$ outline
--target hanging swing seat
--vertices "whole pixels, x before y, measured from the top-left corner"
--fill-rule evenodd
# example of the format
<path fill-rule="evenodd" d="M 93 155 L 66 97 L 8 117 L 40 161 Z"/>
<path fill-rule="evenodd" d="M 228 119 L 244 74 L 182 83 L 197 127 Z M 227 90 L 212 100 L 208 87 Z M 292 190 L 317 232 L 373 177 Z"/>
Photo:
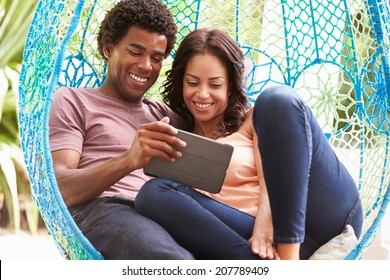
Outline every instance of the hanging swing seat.
<path fill-rule="evenodd" d="M 201 27 L 219 28 L 229 33 L 241 46 L 246 58 L 247 93 L 252 103 L 266 87 L 277 84 L 287 84 L 295 88 L 311 107 L 331 145 L 354 177 L 362 198 L 364 214 L 363 234 L 346 259 L 361 259 L 377 233 L 390 198 L 390 64 L 390 16 L 388 3 L 384 0 L 237 0 L 233 1 L 211 0 L 165 0 L 174 15 L 178 26 L 178 43 L 191 31 Z M 59 191 L 54 173 L 49 142 L 48 118 L 55 89 L 62 86 L 79 87 L 98 87 L 104 82 L 106 65 L 97 53 L 96 34 L 101 21 L 116 1 L 100 0 L 57 1 L 47 0 L 39 3 L 33 19 L 25 46 L 19 90 L 19 115 L 21 144 L 34 198 L 49 232 L 63 257 L 67 259 L 104 259 L 83 235 L 70 215 Z M 173 55 L 165 61 L 158 83 L 147 94 L 159 98 L 159 88 L 172 61 Z"/>

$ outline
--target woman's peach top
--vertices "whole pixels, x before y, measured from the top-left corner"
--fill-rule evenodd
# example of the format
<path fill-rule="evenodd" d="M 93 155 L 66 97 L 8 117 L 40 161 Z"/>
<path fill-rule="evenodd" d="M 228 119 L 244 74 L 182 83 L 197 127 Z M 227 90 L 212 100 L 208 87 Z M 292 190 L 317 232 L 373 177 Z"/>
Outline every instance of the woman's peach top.
<path fill-rule="evenodd" d="M 229 144 L 235 147 L 221 191 L 219 193 L 215 194 L 199 190 L 201 192 L 221 202 L 248 214 L 255 217 L 257 215 L 259 191 L 259 181 L 255 164 L 253 146 L 253 141 L 247 138 L 240 133 L 236 132 L 226 137 L 220 138 L 217 141 Z"/>

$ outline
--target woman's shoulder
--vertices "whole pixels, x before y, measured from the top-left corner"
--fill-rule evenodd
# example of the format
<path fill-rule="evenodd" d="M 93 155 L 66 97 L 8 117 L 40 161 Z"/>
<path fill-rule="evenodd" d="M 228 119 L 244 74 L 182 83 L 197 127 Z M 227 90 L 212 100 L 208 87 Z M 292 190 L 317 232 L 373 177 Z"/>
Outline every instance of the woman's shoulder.
<path fill-rule="evenodd" d="M 243 123 L 240 127 L 237 132 L 243 135 L 247 138 L 251 140 L 253 140 L 253 135 L 254 131 L 253 129 L 252 120 L 253 108 L 250 108 L 247 112 L 245 119 Z"/>

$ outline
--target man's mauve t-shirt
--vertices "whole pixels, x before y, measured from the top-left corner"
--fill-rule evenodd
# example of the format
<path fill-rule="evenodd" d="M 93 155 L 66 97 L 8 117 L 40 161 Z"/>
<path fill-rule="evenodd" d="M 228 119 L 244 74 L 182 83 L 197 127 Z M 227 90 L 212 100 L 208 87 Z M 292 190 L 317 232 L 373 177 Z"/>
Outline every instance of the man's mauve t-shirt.
<path fill-rule="evenodd" d="M 139 125 L 160 120 L 165 116 L 169 117 L 173 126 L 180 127 L 180 118 L 165 105 L 152 99 L 147 98 L 136 103 L 132 103 L 108 97 L 91 88 L 59 88 L 54 96 L 50 112 L 49 124 L 50 128 L 50 143 L 51 151 L 66 149 L 74 150 L 80 154 L 79 169 L 91 167 L 123 153 L 130 147 Z M 134 200 L 140 188 L 150 177 L 144 174 L 143 169 L 138 169 L 129 174 L 105 191 L 99 196 L 118 196 L 130 200 Z"/>

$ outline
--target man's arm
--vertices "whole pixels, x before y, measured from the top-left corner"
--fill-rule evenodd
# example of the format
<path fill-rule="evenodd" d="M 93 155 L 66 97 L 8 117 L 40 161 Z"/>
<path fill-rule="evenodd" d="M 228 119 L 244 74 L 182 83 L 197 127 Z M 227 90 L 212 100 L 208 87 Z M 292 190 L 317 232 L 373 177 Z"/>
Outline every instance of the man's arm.
<path fill-rule="evenodd" d="M 131 146 L 127 151 L 100 164 L 90 168 L 82 169 L 78 169 L 80 157 L 79 153 L 70 149 L 60 150 L 52 152 L 53 163 L 57 182 L 66 205 L 69 207 L 86 201 L 96 197 L 125 176 L 135 170 L 145 167 L 152 157 L 159 157 L 169 161 L 173 161 L 182 155 L 172 146 L 184 147 L 186 143 L 174 136 L 178 133 L 174 127 L 170 126 L 168 118 L 164 118 L 160 121 L 141 125 L 138 130 Z"/>

